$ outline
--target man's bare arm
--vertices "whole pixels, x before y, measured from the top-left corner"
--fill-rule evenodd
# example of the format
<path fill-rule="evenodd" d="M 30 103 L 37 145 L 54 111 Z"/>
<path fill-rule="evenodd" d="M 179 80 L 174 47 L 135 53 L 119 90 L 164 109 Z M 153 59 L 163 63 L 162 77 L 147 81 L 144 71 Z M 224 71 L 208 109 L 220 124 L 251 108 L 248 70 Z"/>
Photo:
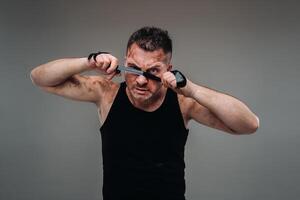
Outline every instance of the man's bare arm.
<path fill-rule="evenodd" d="M 109 81 L 100 76 L 84 76 L 79 73 L 90 70 L 96 70 L 100 71 L 105 74 L 107 74 L 112 78 L 115 74 L 115 69 L 117 65 L 118 61 L 116 58 L 108 54 L 103 55 L 96 56 L 96 61 L 92 60 L 89 61 L 87 58 L 71 58 L 55 60 L 44 64 L 39 66 L 35 68 L 31 71 L 31 78 L 33 83 L 38 86 L 45 91 L 65 97 L 70 99 L 82 101 L 94 102 L 98 102 L 102 95 L 101 94 L 103 88 L 109 86 L 108 82 Z"/>
<path fill-rule="evenodd" d="M 216 128 L 232 134 L 249 134 L 253 133 L 258 129 L 259 125 L 259 119 L 244 103 L 232 96 L 201 86 L 195 84 L 190 82 L 188 87 L 190 87 L 190 97 L 195 100 L 190 113 L 191 118 L 197 121 L 206 121 L 210 127 Z"/>
<path fill-rule="evenodd" d="M 185 97 L 189 97 L 185 106 L 187 115 L 187 119 L 193 119 L 197 121 L 210 127 L 225 131 L 226 132 L 234 134 L 247 134 L 254 133 L 259 126 L 259 118 L 242 102 L 236 98 L 226 94 L 195 84 L 188 80 L 186 86 L 182 88 L 176 88 L 176 83 L 174 75 L 173 75 L 168 72 L 163 75 L 163 81 L 164 85 L 173 89 L 178 93 L 184 95 Z"/>

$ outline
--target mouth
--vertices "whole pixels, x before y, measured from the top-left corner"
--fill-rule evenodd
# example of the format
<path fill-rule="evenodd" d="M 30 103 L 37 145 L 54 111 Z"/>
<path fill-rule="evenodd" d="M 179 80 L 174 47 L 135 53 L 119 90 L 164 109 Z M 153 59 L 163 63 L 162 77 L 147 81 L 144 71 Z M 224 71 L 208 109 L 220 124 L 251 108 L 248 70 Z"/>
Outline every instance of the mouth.
<path fill-rule="evenodd" d="M 147 93 L 148 91 L 149 90 L 145 88 L 141 88 L 135 87 L 134 89 L 136 92 L 137 93 L 141 95 L 143 95 Z"/>

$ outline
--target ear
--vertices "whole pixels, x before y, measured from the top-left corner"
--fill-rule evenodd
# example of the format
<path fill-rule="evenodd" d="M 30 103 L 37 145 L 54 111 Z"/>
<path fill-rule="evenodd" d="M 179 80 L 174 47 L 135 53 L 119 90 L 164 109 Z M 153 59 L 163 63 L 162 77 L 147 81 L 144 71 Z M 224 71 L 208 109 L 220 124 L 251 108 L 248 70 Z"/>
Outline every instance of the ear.
<path fill-rule="evenodd" d="M 123 64 L 126 65 L 127 61 L 127 56 L 124 56 Z"/>
<path fill-rule="evenodd" d="M 173 64 L 168 64 L 168 66 L 167 71 L 171 71 L 173 66 L 171 65 Z"/>

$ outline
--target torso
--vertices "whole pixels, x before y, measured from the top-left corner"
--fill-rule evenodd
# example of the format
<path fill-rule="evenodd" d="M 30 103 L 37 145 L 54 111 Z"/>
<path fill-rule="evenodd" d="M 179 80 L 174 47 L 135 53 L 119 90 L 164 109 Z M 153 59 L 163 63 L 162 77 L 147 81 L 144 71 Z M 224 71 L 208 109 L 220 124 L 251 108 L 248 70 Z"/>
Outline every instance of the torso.
<path fill-rule="evenodd" d="M 182 117 L 177 94 L 169 89 L 163 99 L 163 103 L 154 111 L 146 111 L 133 105 L 126 92 L 126 84 L 122 83 L 115 88 L 111 89 L 111 95 L 106 95 L 99 107 L 108 106 L 105 113 L 106 118 L 100 129 L 102 146 L 103 180 L 103 199 L 184 199 L 185 187 L 184 171 L 185 167 L 184 158 L 184 149 L 189 131 L 185 128 Z M 107 103 L 112 101 L 113 99 L 113 103 Z"/>

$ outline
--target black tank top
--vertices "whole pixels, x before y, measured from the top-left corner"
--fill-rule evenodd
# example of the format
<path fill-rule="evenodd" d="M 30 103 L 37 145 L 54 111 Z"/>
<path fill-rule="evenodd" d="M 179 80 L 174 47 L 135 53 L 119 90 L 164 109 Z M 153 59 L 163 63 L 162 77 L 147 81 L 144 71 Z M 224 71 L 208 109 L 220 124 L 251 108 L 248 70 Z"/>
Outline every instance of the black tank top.
<path fill-rule="evenodd" d="M 184 149 L 188 135 L 188 131 L 185 127 L 182 115 L 180 109 L 176 93 L 170 89 L 167 90 L 166 96 L 161 106 L 156 110 L 152 112 L 144 111 L 133 106 L 126 94 L 126 85 L 124 81 L 120 87 L 106 119 L 104 123 L 100 129 L 102 141 L 103 169 L 103 187 L 102 191 L 104 200 L 131 200 L 135 199 L 144 200 L 155 200 L 159 199 L 170 200 L 185 200 L 185 184 L 184 171 L 185 167 L 184 156 Z"/>

